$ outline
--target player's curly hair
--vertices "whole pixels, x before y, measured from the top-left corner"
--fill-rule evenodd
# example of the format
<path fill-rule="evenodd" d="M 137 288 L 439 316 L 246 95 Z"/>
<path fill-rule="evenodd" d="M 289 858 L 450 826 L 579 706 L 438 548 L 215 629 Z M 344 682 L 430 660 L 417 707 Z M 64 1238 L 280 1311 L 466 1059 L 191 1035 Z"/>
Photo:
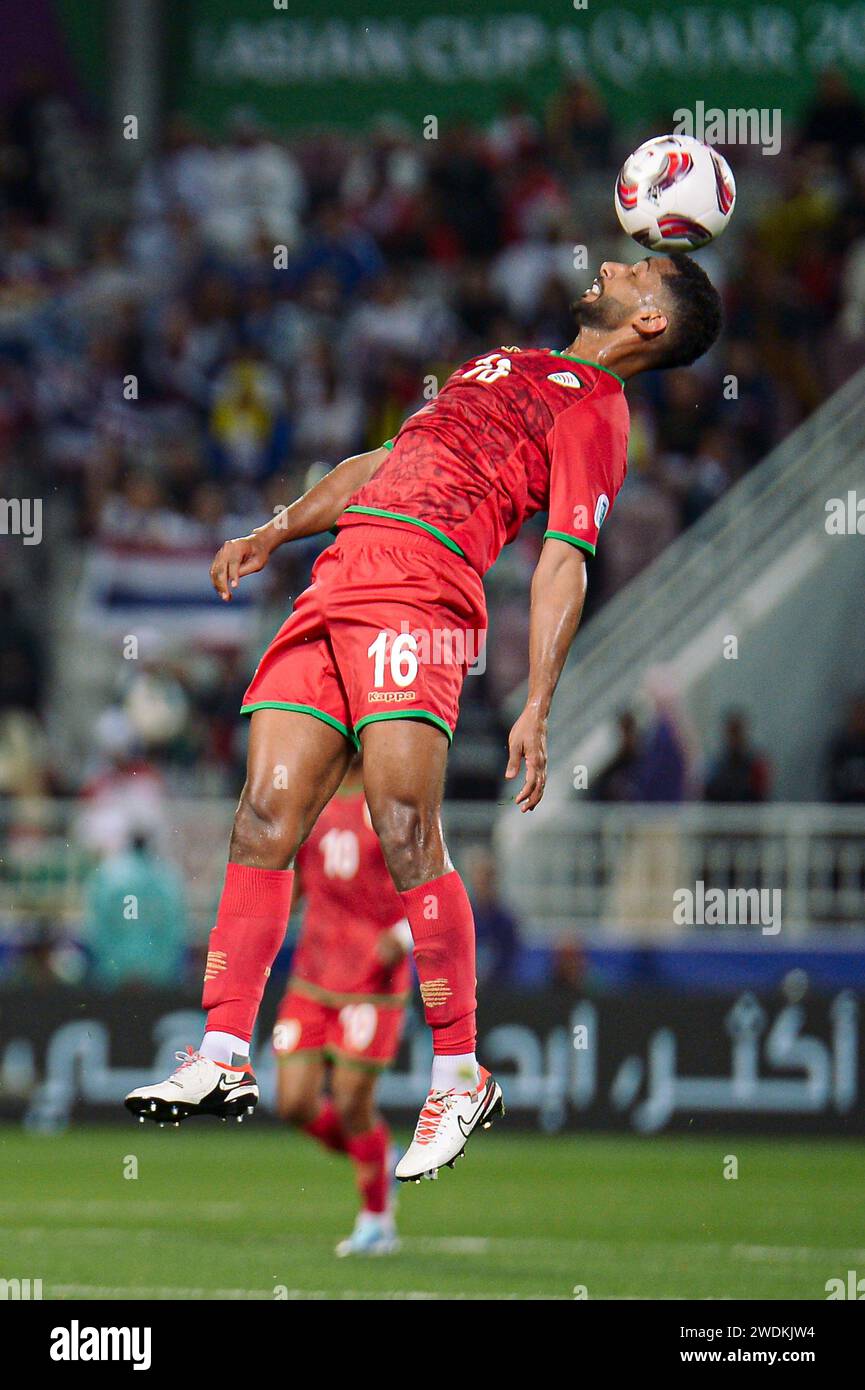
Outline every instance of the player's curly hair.
<path fill-rule="evenodd" d="M 717 340 L 723 324 L 723 314 L 720 296 L 703 269 L 692 257 L 684 253 L 671 253 L 669 258 L 673 268 L 664 275 L 664 289 L 670 297 L 672 311 L 668 328 L 659 341 L 655 365 L 660 368 L 672 368 L 688 366 L 705 353 Z"/>

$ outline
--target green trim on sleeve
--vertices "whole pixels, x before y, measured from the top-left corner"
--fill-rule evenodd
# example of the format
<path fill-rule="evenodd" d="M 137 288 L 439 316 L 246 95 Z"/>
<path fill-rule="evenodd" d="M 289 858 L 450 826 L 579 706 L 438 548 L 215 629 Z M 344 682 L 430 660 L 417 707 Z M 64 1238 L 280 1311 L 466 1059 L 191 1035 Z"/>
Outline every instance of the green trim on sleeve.
<path fill-rule="evenodd" d="M 453 740 L 453 732 L 443 719 L 430 711 L 417 709 L 410 710 L 396 710 L 368 715 L 364 717 L 355 724 L 354 728 L 356 736 L 363 727 L 373 722 L 380 722 L 406 718 L 419 720 L 432 723 L 443 731 L 448 739 L 449 745 Z"/>
<path fill-rule="evenodd" d="M 596 552 L 596 546 L 589 542 L 555 530 L 546 530 L 543 539 L 552 538 L 567 542 L 572 545 L 585 551 L 593 557 Z"/>
<path fill-rule="evenodd" d="M 420 519 L 403 514 L 397 513 L 382 509 L 353 504 L 345 508 L 346 512 L 359 514 L 399 521 L 419 528 L 425 531 L 454 553 L 465 559 L 465 553 L 458 544 L 438 528 Z"/>
<path fill-rule="evenodd" d="M 276 701 L 262 701 L 241 706 L 241 715 L 250 715 L 254 712 L 261 709 L 276 709 L 307 714 L 322 721 L 344 735 L 359 750 L 359 742 L 354 732 L 345 724 L 325 712 L 313 707 L 297 703 Z"/>
<path fill-rule="evenodd" d="M 394 449 L 395 440 L 391 439 L 383 442 L 380 447 L 390 450 Z"/>

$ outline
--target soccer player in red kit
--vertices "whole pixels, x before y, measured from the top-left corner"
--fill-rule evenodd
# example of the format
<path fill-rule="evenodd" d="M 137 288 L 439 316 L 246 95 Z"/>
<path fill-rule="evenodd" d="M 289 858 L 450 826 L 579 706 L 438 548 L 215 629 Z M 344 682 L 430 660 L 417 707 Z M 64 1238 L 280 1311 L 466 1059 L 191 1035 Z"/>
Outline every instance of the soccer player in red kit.
<path fill-rule="evenodd" d="M 410 983 L 408 953 L 413 942 L 400 900 L 388 873 L 364 798 L 361 765 L 358 757 L 295 858 L 295 896 L 304 898 L 304 913 L 289 979 L 273 1031 L 273 1044 L 278 1063 L 277 1107 L 280 1118 L 298 1126 L 330 1150 L 349 1156 L 355 1167 L 362 1205 L 352 1234 L 337 1247 L 338 1255 L 393 1253 L 398 1247 L 390 1190 L 393 1164 L 388 1126 L 376 1111 L 375 1092 L 380 1073 L 392 1063 L 398 1051 Z"/>
<path fill-rule="evenodd" d="M 195 1113 L 239 1114 L 253 1107 L 258 1093 L 249 1059 L 249 1041 L 267 976 L 285 931 L 295 854 L 339 784 L 358 741 L 364 746 L 364 794 L 411 932 L 426 1020 L 432 1030 L 434 1056 L 430 1090 L 411 1145 L 395 1170 L 401 1181 L 436 1174 L 501 1107 L 501 1090 L 476 1060 L 474 927 L 468 897 L 446 851 L 440 817 L 447 752 L 455 728 L 461 685 L 487 627 L 482 576 L 529 517 L 546 509 L 549 523 L 531 586 L 528 695 L 509 736 L 508 779 L 525 763 L 525 781 L 514 800 L 523 813 L 536 807 L 545 788 L 547 723 L 551 700 L 583 609 L 587 563 L 627 470 L 628 419 L 624 382 L 643 371 L 688 365 L 710 348 L 721 328 L 720 298 L 699 266 L 686 255 L 647 258 L 633 265 L 604 262 L 592 286 L 574 306 L 579 332 L 565 351 L 500 347 L 473 359 L 454 372 L 435 399 L 406 421 L 392 443 L 340 463 L 310 491 L 252 534 L 223 544 L 212 565 L 213 584 L 226 602 L 242 578 L 261 569 L 279 544 L 337 527 L 337 539 L 317 560 L 311 582 L 260 661 L 242 708 L 251 718 L 247 779 L 234 822 L 228 869 L 210 947 L 203 1000 L 208 1016 L 204 1041 L 165 1083 L 132 1091 L 126 1103 L 135 1113 L 157 1119 Z"/>

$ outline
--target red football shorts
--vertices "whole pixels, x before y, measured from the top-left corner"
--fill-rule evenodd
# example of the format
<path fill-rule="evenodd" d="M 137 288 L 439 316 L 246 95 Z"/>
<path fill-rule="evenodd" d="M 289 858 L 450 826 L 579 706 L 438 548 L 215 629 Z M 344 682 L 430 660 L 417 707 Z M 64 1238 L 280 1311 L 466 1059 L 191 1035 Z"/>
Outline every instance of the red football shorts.
<path fill-rule="evenodd" d="M 279 1062 L 301 1054 L 320 1053 L 334 1063 L 349 1062 L 376 1069 L 390 1066 L 398 1052 L 404 1020 L 405 1009 L 401 999 L 390 1005 L 360 997 L 355 1001 L 332 1004 L 289 988 L 281 1001 L 273 1031 L 273 1048 Z"/>
<path fill-rule="evenodd" d="M 316 561 L 309 586 L 265 652 L 244 698 L 242 713 L 269 707 L 304 712 L 330 723 L 357 744 L 357 733 L 372 721 L 409 717 L 429 721 L 441 728 L 451 741 L 457 719 L 460 693 L 467 670 L 482 654 L 487 622 L 482 579 L 470 565 L 420 528 L 372 522 L 344 526 L 335 542 Z"/>

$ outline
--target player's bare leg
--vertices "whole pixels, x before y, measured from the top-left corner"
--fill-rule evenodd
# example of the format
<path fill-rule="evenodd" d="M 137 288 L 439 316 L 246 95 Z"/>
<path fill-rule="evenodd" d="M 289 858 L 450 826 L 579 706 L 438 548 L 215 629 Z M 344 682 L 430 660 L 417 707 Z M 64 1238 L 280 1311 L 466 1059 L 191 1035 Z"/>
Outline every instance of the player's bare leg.
<path fill-rule="evenodd" d="M 430 1090 L 410 1146 L 395 1170 L 400 1182 L 436 1175 L 440 1166 L 453 1164 L 477 1126 L 488 1127 L 495 1115 L 503 1112 L 501 1089 L 476 1060 L 475 940 L 473 916 L 466 891 L 448 856 L 440 823 L 448 743 L 445 733 L 429 722 L 407 718 L 370 723 L 362 729 L 365 792 L 373 824 L 412 931 L 425 1018 L 432 1031 L 434 1058 Z"/>
<path fill-rule="evenodd" d="M 310 715 L 277 709 L 260 709 L 251 715 L 246 780 L 234 818 L 229 857 L 232 863 L 269 870 L 286 871 L 313 824 L 343 780 L 354 751 L 347 739 L 330 725 Z"/>
<path fill-rule="evenodd" d="M 246 781 L 235 816 L 227 870 L 215 927 L 211 931 L 205 976 L 203 1006 L 209 1012 L 205 1036 L 199 1050 L 177 1055 L 182 1065 L 161 1084 L 136 1088 L 126 1099 L 127 1108 L 141 1119 L 177 1123 L 190 1116 L 208 1114 L 240 1120 L 253 1112 L 260 1094 L 249 1061 L 249 1044 L 266 981 L 284 937 L 291 906 L 294 855 L 344 776 L 353 750 L 339 730 L 313 716 L 279 709 L 261 709 L 252 714 Z"/>
<path fill-rule="evenodd" d="M 314 1123 L 322 1108 L 327 1071 L 326 1063 L 320 1053 L 304 1052 L 278 1057 L 276 1107 L 278 1118 L 287 1124 L 305 1129 Z"/>

